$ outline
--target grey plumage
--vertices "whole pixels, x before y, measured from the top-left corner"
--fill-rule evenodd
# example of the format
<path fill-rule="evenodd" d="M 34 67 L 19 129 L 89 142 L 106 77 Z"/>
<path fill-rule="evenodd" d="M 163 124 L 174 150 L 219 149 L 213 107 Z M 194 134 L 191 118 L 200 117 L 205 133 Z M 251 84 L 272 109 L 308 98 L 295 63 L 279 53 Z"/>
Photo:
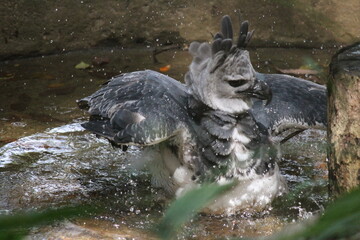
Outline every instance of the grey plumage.
<path fill-rule="evenodd" d="M 193 42 L 188 49 L 193 59 L 185 78 L 186 86 L 162 74 L 148 70 L 123 74 L 110 80 L 105 86 L 90 96 L 79 101 L 79 107 L 88 110 L 91 116 L 89 121 L 83 124 L 84 128 L 106 138 L 115 145 L 137 145 L 144 146 L 146 155 L 141 155 L 142 164 L 147 165 L 153 174 L 154 185 L 163 188 L 169 193 L 178 196 L 207 179 L 212 179 L 220 184 L 231 180 L 237 182 L 233 189 L 208 207 L 211 211 L 232 213 L 242 209 L 262 209 L 276 197 L 286 191 L 286 184 L 280 174 L 276 161 L 276 151 L 269 138 L 278 119 L 291 112 L 287 111 L 265 115 L 266 111 L 281 110 L 282 106 L 288 99 L 275 89 L 271 95 L 271 89 L 276 87 L 288 78 L 262 74 L 256 73 L 250 61 L 249 53 L 245 49 L 253 33 L 248 31 L 248 21 L 241 24 L 238 42 L 233 44 L 233 34 L 230 17 L 226 16 L 221 21 L 221 33 L 215 34 L 213 44 Z M 270 102 L 267 106 L 263 105 L 263 100 Z M 255 101 L 254 107 L 251 111 L 253 101 Z M 145 159 L 149 159 L 147 164 Z"/>
<path fill-rule="evenodd" d="M 247 43 L 246 39 L 247 41 L 248 27 L 248 23 L 249 22 L 245 21 L 241 24 L 240 28 L 240 32 L 237 44 L 238 49 L 239 48 L 245 48 L 247 44 Z M 249 41 L 251 37 L 251 33 L 250 36 L 248 39 Z"/>
<path fill-rule="evenodd" d="M 272 100 L 266 107 L 261 101 L 254 99 L 254 104 L 251 111 L 258 123 L 268 130 L 271 135 L 275 136 L 289 129 L 293 130 L 314 128 L 319 129 L 325 129 L 327 125 L 327 106 L 326 87 L 315 83 L 291 76 L 276 74 L 265 74 L 257 73 L 256 75 L 257 79 L 265 82 L 272 90 Z"/>
<path fill-rule="evenodd" d="M 86 99 L 86 104 L 81 100 L 83 109 L 88 108 L 93 120 L 83 124 L 83 126 L 101 136 L 103 136 L 116 143 L 120 143 L 149 145 L 158 139 L 167 138 L 171 136 L 179 127 L 179 123 L 187 121 L 187 109 L 186 104 L 188 95 L 184 86 L 180 84 L 175 80 L 153 71 L 142 71 L 123 74 L 113 79 L 106 85 L 98 91 Z"/>
<path fill-rule="evenodd" d="M 258 123 L 263 129 L 267 129 L 271 136 L 276 136 L 287 130 L 296 131 L 310 128 L 325 129 L 327 125 L 327 114 L 326 91 L 326 87 L 312 82 L 286 75 L 274 74 L 264 74 L 256 72 L 255 75 L 257 79 L 266 83 L 270 88 L 272 92 L 272 101 L 265 106 L 261 100 L 254 98 L 253 101 L 254 103 L 250 111 Z M 240 31 L 237 43 L 237 47 L 241 49 L 245 49 L 255 30 L 249 31 L 249 25 L 248 21 L 243 21 L 240 26 Z M 230 28 L 232 29 L 230 17 L 224 15 L 222 26 L 222 34 L 214 38 L 213 46 L 216 50 L 212 52 L 222 51 L 229 51 L 229 48 L 221 48 L 214 46 L 224 42 L 224 32 L 228 32 Z M 238 65 L 239 67 L 249 68 L 249 63 L 243 63 Z"/>
<path fill-rule="evenodd" d="M 221 31 L 225 39 L 233 39 L 233 32 L 231 20 L 229 16 L 227 15 L 226 15 L 222 18 L 221 25 Z"/>

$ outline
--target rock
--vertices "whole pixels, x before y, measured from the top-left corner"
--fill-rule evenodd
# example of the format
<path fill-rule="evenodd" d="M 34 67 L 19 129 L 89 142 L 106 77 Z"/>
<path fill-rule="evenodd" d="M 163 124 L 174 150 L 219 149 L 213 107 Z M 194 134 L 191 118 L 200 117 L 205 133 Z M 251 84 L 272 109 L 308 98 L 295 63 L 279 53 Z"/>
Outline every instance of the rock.
<path fill-rule="evenodd" d="M 330 67 L 330 74 L 327 87 L 328 91 L 328 143 L 329 141 L 328 155 L 329 163 L 328 161 L 330 188 L 331 194 L 335 196 L 350 190 L 360 185 L 360 41 L 339 51 L 332 59 Z"/>
<path fill-rule="evenodd" d="M 44 0 L 32 1 L 21 1 L 3 0 L 0 6 L 0 14 L 2 18 L 0 22 L 0 60 L 22 56 L 30 56 L 64 52 L 73 50 L 104 46 L 113 47 L 149 46 L 154 47 L 172 44 L 188 43 L 195 40 L 202 41 L 208 41 L 219 29 L 218 23 L 222 15 L 229 14 L 234 19 L 238 18 L 240 8 L 241 19 L 248 19 L 251 23 L 251 28 L 256 30 L 256 36 L 250 45 L 258 47 L 264 46 L 271 47 L 332 47 L 336 44 L 348 44 L 360 38 L 358 11 L 360 7 L 360 1 L 356 0 L 339 1 L 317 0 L 309 1 L 305 0 L 287 1 L 261 0 L 248 1 L 244 0 L 223 2 L 219 0 L 206 0 L 192 1 L 188 0 L 160 1 L 143 1 L 139 0 L 125 1 L 109 0 L 104 5 L 102 1 L 48 1 Z"/>

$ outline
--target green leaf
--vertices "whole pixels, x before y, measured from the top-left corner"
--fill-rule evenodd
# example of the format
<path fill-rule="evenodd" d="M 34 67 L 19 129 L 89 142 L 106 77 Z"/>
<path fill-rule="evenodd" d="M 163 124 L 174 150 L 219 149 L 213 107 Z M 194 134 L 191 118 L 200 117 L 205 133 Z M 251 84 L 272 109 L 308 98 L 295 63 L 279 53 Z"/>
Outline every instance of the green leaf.
<path fill-rule="evenodd" d="M 161 239 L 171 239 L 182 225 L 188 221 L 200 210 L 217 197 L 230 189 L 234 184 L 232 183 L 224 185 L 219 185 L 214 183 L 212 184 L 204 184 L 199 188 L 192 190 L 188 192 L 183 196 L 179 198 L 169 206 L 169 207 L 161 221 L 157 227 L 157 233 Z"/>
<path fill-rule="evenodd" d="M 76 207 L 66 207 L 58 209 L 50 209 L 40 212 L 35 212 L 20 213 L 13 215 L 0 215 L 0 240 L 5 239 L 20 239 L 26 235 L 29 228 L 45 224 L 49 224 L 57 221 L 74 217 L 83 216 L 92 214 L 96 211 L 93 207 L 83 206 L 78 206 Z"/>
<path fill-rule="evenodd" d="M 303 239 L 314 240 L 339 239 L 343 237 L 347 237 L 352 236 L 355 234 L 360 233 L 360 188 L 359 188 L 347 194 L 346 194 L 334 202 L 328 207 L 323 215 L 314 223 L 310 226 L 307 226 L 304 230 L 294 234 L 290 236 L 276 237 L 275 240 L 298 240 Z"/>
<path fill-rule="evenodd" d="M 317 236 L 313 238 L 319 240 L 332 238 L 340 236 L 348 236 L 360 230 L 360 189 L 351 192 L 336 200 L 333 204 L 329 206 L 324 214 L 315 225 L 312 226 L 308 231 L 308 236 Z"/>
<path fill-rule="evenodd" d="M 75 68 L 78 69 L 86 69 L 90 67 L 90 66 L 91 65 L 86 63 L 82 61 L 76 65 Z"/>

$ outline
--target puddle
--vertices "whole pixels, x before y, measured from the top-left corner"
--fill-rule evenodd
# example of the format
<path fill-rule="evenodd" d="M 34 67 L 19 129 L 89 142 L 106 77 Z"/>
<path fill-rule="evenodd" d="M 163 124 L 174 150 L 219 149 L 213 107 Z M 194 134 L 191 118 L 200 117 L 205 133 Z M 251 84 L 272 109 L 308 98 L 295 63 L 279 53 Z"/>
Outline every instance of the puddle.
<path fill-rule="evenodd" d="M 79 218 L 32 230 L 28 239 L 156 239 L 151 227 L 159 221 L 168 203 L 157 189 L 152 188 L 148 173 L 131 169 L 128 160 L 130 156 L 138 154 L 139 149 L 132 147 L 126 152 L 111 147 L 106 140 L 97 138 L 81 128 L 80 123 L 86 119 L 87 115 L 76 107 L 76 100 L 92 93 L 109 78 L 120 73 L 146 69 L 158 70 L 162 67 L 171 65 L 166 74 L 182 81 L 191 57 L 184 51 L 168 51 L 157 56 L 160 63 L 154 63 L 151 49 L 132 50 L 112 49 L 101 49 L 84 52 L 73 52 L 68 54 L 0 62 L 0 213 L 9 214 L 20 210 L 43 209 L 81 203 L 97 206 L 106 202 L 106 206 L 102 213 L 90 218 Z M 290 188 L 290 194 L 276 200 L 269 210 L 256 216 L 235 216 L 229 217 L 201 215 L 185 226 L 183 232 L 179 234 L 178 239 L 212 239 L 236 237 L 249 237 L 270 235 L 290 223 L 311 217 L 322 209 L 327 200 L 327 181 L 325 131 L 308 131 L 284 144 L 282 148 L 283 158 L 280 164 Z M 278 49 L 251 49 L 254 67 L 262 72 L 275 72 L 274 66 L 281 68 L 300 68 L 304 63 L 304 59 L 311 58 L 321 66 L 326 66 L 332 53 L 322 50 Z M 82 61 L 90 63 L 94 57 L 106 57 L 110 63 L 82 70 L 75 69 L 75 65 Z M 319 81 L 325 81 L 320 76 Z"/>

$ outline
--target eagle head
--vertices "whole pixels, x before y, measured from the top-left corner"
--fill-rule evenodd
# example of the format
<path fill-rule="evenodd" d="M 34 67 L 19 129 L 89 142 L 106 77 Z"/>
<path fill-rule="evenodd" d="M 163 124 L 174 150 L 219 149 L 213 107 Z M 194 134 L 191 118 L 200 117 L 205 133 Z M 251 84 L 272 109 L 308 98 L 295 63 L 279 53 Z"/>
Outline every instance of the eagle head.
<path fill-rule="evenodd" d="M 271 89 L 262 81 L 258 81 L 255 76 L 255 71 L 251 63 L 249 53 L 245 48 L 251 38 L 253 31 L 248 32 L 248 21 L 242 22 L 238 39 L 237 44 L 233 44 L 233 36 L 231 20 L 229 16 L 224 16 L 221 22 L 221 33 L 217 33 L 214 38 L 212 44 L 195 42 L 190 44 L 189 51 L 193 57 L 193 60 L 186 75 L 185 79 L 191 94 L 197 99 L 213 109 L 233 113 L 241 113 L 251 108 L 252 104 L 252 98 L 256 98 L 270 101 L 271 97 Z"/>

